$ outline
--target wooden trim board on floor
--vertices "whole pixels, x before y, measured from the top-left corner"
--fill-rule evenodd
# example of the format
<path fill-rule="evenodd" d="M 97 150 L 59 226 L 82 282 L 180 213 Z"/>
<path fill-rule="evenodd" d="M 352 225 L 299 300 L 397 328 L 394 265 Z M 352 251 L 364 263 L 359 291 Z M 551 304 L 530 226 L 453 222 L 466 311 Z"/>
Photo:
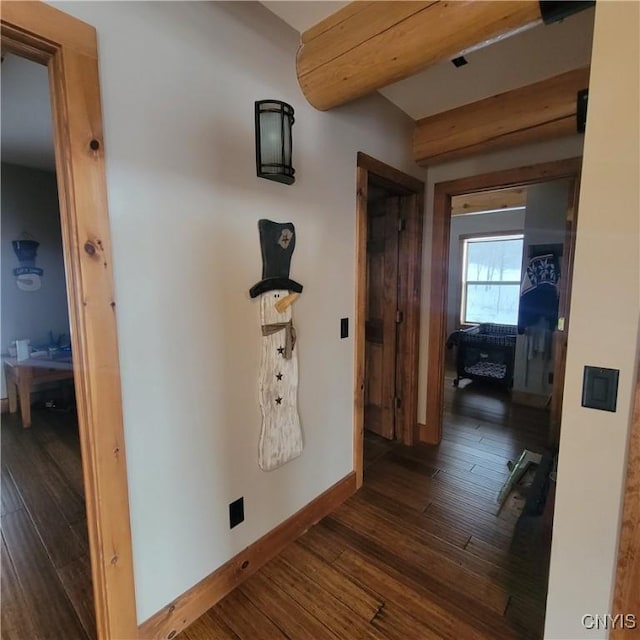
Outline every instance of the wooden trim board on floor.
<path fill-rule="evenodd" d="M 405 201 L 402 206 L 402 212 L 406 222 L 406 227 L 399 239 L 399 262 L 400 298 L 398 304 L 403 313 L 403 321 L 399 326 L 397 355 L 401 360 L 399 387 L 403 395 L 399 422 L 396 426 L 396 438 L 409 445 L 414 443 L 418 436 L 417 420 L 419 348 L 420 302 L 422 267 L 422 246 L 424 215 L 424 183 L 360 151 L 357 156 L 356 247 L 356 308 L 354 344 L 355 351 L 353 456 L 357 487 L 362 486 L 363 474 L 364 407 L 365 401 L 365 327 L 367 296 L 367 228 L 368 188 L 372 183 L 401 195 Z"/>
<path fill-rule="evenodd" d="M 319 496 L 302 509 L 237 555 L 140 625 L 138 637 L 143 640 L 170 640 L 213 606 L 270 560 L 282 551 L 286 545 L 295 540 L 323 518 L 330 513 L 356 491 L 356 475 L 352 472 Z"/>
<path fill-rule="evenodd" d="M 76 396 L 81 447 L 97 633 L 98 640 L 132 640 L 137 638 L 137 627 L 121 394 L 107 196 L 96 32 L 94 28 L 46 4 L 39 2 L 3 2 L 1 21 L 2 50 L 48 66 L 53 119 L 54 141 L 65 269 L 74 364 Z"/>
<path fill-rule="evenodd" d="M 442 436 L 445 369 L 445 357 L 449 249 L 452 196 L 496 190 L 502 188 L 516 188 L 561 179 L 579 180 L 581 169 L 581 157 L 473 176 L 436 184 L 434 188 L 434 203 L 431 270 L 431 292 L 429 321 L 426 425 L 419 429 L 421 441 L 430 444 L 438 444 Z M 557 385 L 563 385 L 563 380 L 558 380 Z"/>

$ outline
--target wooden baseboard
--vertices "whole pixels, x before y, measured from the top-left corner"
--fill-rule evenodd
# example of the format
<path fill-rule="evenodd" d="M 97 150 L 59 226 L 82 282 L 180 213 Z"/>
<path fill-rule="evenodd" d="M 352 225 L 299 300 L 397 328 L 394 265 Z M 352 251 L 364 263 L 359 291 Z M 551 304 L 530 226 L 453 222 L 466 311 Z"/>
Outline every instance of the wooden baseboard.
<path fill-rule="evenodd" d="M 3 413 L 8 413 L 9 409 L 8 398 L 3 398 L 1 399 L 0 400 L 0 412 Z"/>
<path fill-rule="evenodd" d="M 356 475 L 352 472 L 319 496 L 306 506 L 209 575 L 200 582 L 167 605 L 139 626 L 139 640 L 170 640 L 197 619 L 281 551 L 285 546 L 299 537 L 312 526 L 334 510 L 356 490 Z"/>
<path fill-rule="evenodd" d="M 429 427 L 425 424 L 419 423 L 417 424 L 418 440 L 419 442 L 425 444 L 431 444 L 435 445 L 439 444 L 439 437 L 435 430 Z"/>
<path fill-rule="evenodd" d="M 549 404 L 549 396 L 515 390 L 512 390 L 511 395 L 511 399 L 512 403 L 524 405 L 539 408 L 546 408 Z"/>

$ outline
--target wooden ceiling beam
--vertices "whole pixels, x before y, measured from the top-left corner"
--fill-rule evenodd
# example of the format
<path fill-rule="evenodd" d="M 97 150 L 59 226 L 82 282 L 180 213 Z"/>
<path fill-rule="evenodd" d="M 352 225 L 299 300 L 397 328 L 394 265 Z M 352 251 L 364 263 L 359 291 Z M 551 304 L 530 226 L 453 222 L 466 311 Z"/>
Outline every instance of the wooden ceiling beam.
<path fill-rule="evenodd" d="M 526 206 L 526 187 L 513 188 L 453 196 L 451 199 L 451 215 L 453 216 L 509 209 Z"/>
<path fill-rule="evenodd" d="M 414 1 L 352 2 L 302 34 L 302 43 L 297 56 L 297 73 L 300 86 L 308 101 L 317 109 L 326 110 L 345 103 L 409 76 L 441 60 L 454 58 L 536 25 L 541 21 L 540 3 L 536 0 L 464 1 L 429 0 Z"/>
<path fill-rule="evenodd" d="M 575 70 L 520 88 L 419 120 L 416 124 L 413 139 L 413 158 L 419 165 L 426 166 L 494 150 L 575 134 L 577 130 L 576 112 L 578 91 L 589 87 L 589 67 Z"/>

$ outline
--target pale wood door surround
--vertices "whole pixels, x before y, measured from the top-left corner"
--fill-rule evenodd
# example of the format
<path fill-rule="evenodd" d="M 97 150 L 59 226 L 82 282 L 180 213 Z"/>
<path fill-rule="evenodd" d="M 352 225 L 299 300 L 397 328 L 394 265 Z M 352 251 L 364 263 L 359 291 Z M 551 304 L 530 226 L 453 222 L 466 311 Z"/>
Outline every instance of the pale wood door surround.
<path fill-rule="evenodd" d="M 419 426 L 420 441 L 430 444 L 438 444 L 442 436 L 444 393 L 447 297 L 451 210 L 451 201 L 454 196 L 503 188 L 510 189 L 564 178 L 574 180 L 571 204 L 574 217 L 581 170 L 581 158 L 574 158 L 464 178 L 436 184 L 434 190 L 434 202 L 431 269 L 431 292 L 429 322 L 426 424 Z M 556 367 L 554 373 L 554 393 L 561 395 L 553 401 L 561 405 L 561 396 L 564 385 L 564 366 Z M 556 345 L 563 359 L 566 349 L 568 322 L 557 340 Z M 561 300 L 565 317 L 569 317 L 569 295 L 563 284 Z M 572 260 L 568 260 L 565 282 L 569 282 L 571 277 Z"/>
<path fill-rule="evenodd" d="M 81 444 L 91 562 L 98 640 L 131 640 L 138 637 L 136 614 L 118 352 L 104 157 L 96 32 L 94 28 L 41 2 L 3 2 L 1 21 L 2 49 L 46 65 L 49 73 L 64 258 L 70 317 L 80 440 Z"/>
<path fill-rule="evenodd" d="M 636 623 L 640 629 L 640 377 L 636 371 L 636 382 L 635 401 L 628 447 L 626 482 L 618 556 L 616 582 L 612 614 L 635 614 Z M 638 630 L 623 629 L 620 625 L 611 631 L 610 640 L 621 640 L 638 637 Z"/>
<path fill-rule="evenodd" d="M 368 190 L 369 184 L 376 184 L 398 195 L 400 200 L 400 215 L 405 221 L 405 228 L 398 239 L 398 306 L 403 312 L 403 321 L 399 324 L 396 354 L 398 361 L 396 388 L 401 397 L 401 406 L 396 412 L 396 438 L 407 444 L 413 444 L 417 438 L 418 366 L 423 223 L 424 207 L 424 183 L 385 164 L 363 153 L 358 153 L 357 160 L 356 249 L 356 309 L 355 328 L 354 433 L 353 452 L 357 487 L 362 486 L 363 470 L 363 447 L 365 392 L 365 328 L 367 297 L 367 254 Z"/>

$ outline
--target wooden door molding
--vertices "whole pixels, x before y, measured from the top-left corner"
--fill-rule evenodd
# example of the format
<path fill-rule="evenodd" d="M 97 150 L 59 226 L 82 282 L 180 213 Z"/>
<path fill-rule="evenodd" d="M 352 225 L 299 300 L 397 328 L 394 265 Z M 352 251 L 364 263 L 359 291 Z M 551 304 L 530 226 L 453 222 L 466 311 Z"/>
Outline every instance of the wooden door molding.
<path fill-rule="evenodd" d="M 575 236 L 578 217 L 578 204 L 581 178 L 579 173 L 574 182 L 574 188 L 570 190 L 566 221 L 565 240 L 561 268 L 558 317 L 564 319 L 564 331 L 555 331 L 553 337 L 553 351 L 554 355 L 552 396 L 550 410 L 550 428 L 548 440 L 548 446 L 556 451 L 559 446 L 561 414 L 564 392 L 564 386 L 566 369 L 567 339 L 569 327 L 570 309 L 570 290 L 569 283 L 572 277 L 575 252 Z M 562 274 L 568 274 L 569 277 L 563 277 Z"/>
<path fill-rule="evenodd" d="M 478 175 L 435 184 L 434 201 L 431 270 L 431 289 L 429 323 L 426 424 L 420 427 L 420 440 L 429 444 L 437 444 L 442 436 L 444 393 L 447 297 L 451 210 L 451 197 L 472 193 L 519 187 L 565 178 L 578 181 L 581 170 L 581 157 Z M 563 385 L 563 381 L 558 380 L 558 385 Z"/>
<path fill-rule="evenodd" d="M 618 554 L 617 569 L 612 614 L 635 614 L 636 624 L 640 626 L 640 377 L 636 371 L 636 387 L 634 408 L 628 446 L 626 480 Z M 634 636 L 632 632 L 617 626 L 611 631 L 610 640 L 620 640 Z"/>
<path fill-rule="evenodd" d="M 2 50 L 48 65 L 53 118 L 54 140 L 65 268 L 73 353 L 78 416 L 98 640 L 138 638 L 125 452 L 109 226 L 96 32 L 94 28 L 41 2 L 3 2 L 1 20 Z"/>
<path fill-rule="evenodd" d="M 356 250 L 356 307 L 354 343 L 355 355 L 354 398 L 354 428 L 353 451 L 357 487 L 362 486 L 363 474 L 364 397 L 365 383 L 365 327 L 367 292 L 366 272 L 367 268 L 367 219 L 368 189 L 370 182 L 384 187 L 400 196 L 402 213 L 405 217 L 406 227 L 399 239 L 399 254 L 400 304 L 404 312 L 403 320 L 399 327 L 397 353 L 401 360 L 401 365 L 398 371 L 398 385 L 402 392 L 402 406 L 396 415 L 396 433 L 405 444 L 413 444 L 417 436 L 418 370 L 421 280 L 422 268 L 422 245 L 425 186 L 423 182 L 367 155 L 359 152 L 357 157 Z"/>

